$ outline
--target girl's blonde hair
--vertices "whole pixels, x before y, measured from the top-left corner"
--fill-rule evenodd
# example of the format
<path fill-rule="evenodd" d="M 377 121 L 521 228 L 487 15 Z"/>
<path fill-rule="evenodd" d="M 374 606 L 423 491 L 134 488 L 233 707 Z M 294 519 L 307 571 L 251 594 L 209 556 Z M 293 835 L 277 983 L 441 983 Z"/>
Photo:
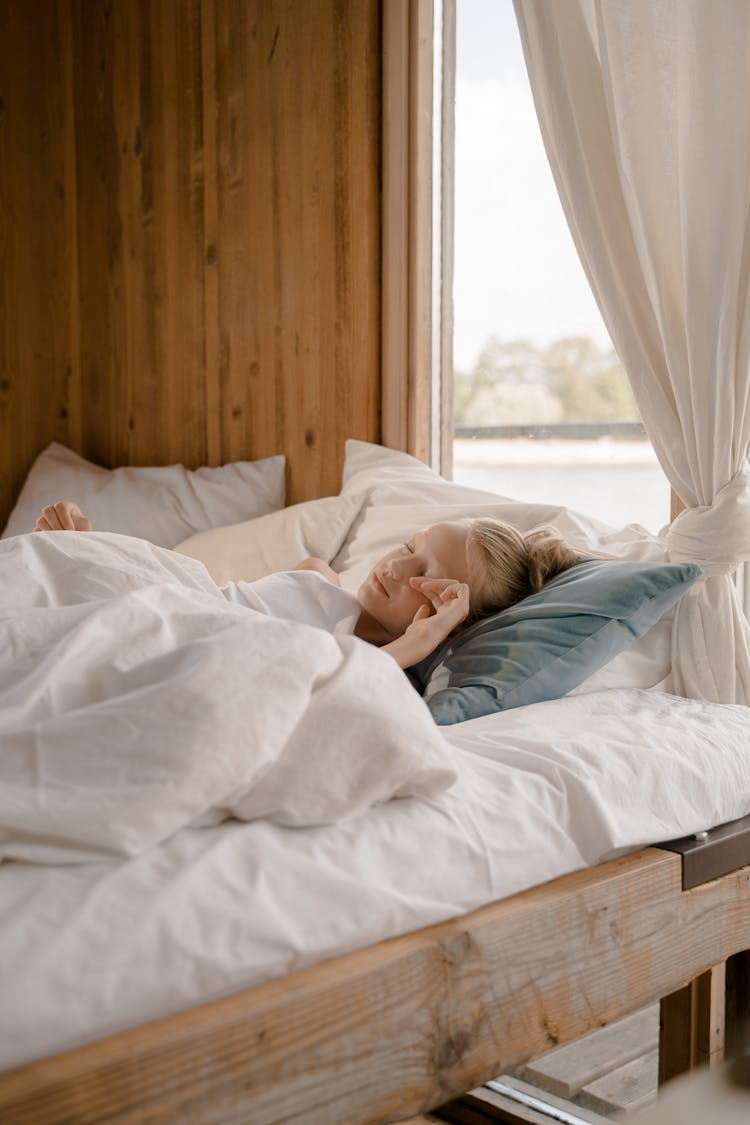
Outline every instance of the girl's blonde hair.
<path fill-rule="evenodd" d="M 571 548 L 554 527 L 543 527 L 524 535 L 511 525 L 487 518 L 468 519 L 467 553 L 470 600 L 470 610 L 472 619 L 498 611 L 540 590 L 545 582 L 567 569 L 580 559 L 580 553 Z"/>

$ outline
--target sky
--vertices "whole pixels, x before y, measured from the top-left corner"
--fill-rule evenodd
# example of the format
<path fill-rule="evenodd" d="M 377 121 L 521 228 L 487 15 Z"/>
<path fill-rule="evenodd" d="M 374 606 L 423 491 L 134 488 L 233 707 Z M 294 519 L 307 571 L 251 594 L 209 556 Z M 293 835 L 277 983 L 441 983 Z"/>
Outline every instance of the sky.
<path fill-rule="evenodd" d="M 539 131 L 511 0 L 457 0 L 454 297 L 454 359 L 457 370 L 471 371 L 486 339 L 493 334 L 505 339 L 526 338 L 539 345 L 569 335 L 587 335 L 604 348 L 611 345 L 566 225 Z"/>

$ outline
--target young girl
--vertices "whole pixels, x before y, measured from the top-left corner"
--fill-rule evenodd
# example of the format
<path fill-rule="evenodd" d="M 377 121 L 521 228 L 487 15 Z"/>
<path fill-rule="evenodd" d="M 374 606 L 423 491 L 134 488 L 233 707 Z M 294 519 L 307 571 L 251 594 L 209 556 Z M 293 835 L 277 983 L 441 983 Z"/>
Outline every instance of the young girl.
<path fill-rule="evenodd" d="M 489 519 L 470 519 L 438 523 L 416 532 L 408 541 L 392 550 L 376 563 L 355 595 L 341 588 L 339 577 L 323 560 L 308 558 L 293 571 L 276 574 L 251 582 L 236 582 L 222 588 L 227 598 L 268 614 L 318 625 L 334 632 L 351 632 L 391 654 L 403 670 L 421 661 L 463 623 L 493 613 L 541 589 L 544 582 L 574 564 L 580 557 L 552 527 L 523 534 L 508 524 Z M 91 522 L 73 501 L 60 501 L 44 509 L 35 526 L 34 531 L 94 530 Z"/>

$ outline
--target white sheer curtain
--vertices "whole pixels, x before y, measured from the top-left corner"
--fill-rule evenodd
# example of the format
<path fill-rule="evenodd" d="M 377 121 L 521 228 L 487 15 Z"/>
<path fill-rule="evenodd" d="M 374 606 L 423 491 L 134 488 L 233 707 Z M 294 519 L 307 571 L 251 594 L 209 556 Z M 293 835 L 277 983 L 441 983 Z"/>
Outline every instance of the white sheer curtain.
<path fill-rule="evenodd" d="M 750 555 L 750 406 L 750 2 L 746 0 L 514 0 L 531 84 L 546 149 L 573 237 L 612 340 L 627 370 L 647 431 L 669 480 L 687 507 L 671 525 L 665 541 L 670 559 L 698 561 L 707 577 L 675 612 L 672 674 L 677 693 L 716 701 L 750 703 L 750 629 L 738 601 L 730 573 Z"/>

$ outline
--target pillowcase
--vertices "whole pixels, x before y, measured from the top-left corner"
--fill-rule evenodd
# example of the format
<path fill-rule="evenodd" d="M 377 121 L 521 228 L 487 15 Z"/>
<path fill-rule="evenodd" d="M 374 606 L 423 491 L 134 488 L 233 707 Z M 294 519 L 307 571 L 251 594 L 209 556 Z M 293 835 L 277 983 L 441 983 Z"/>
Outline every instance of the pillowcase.
<path fill-rule="evenodd" d="M 479 622 L 450 639 L 410 671 L 423 689 L 425 699 L 437 723 L 444 725 L 565 695 L 649 630 L 670 609 L 702 573 L 696 564 L 643 563 L 585 559 L 548 582 L 541 591 Z"/>
<path fill-rule="evenodd" d="M 362 496 L 352 495 L 306 501 L 255 519 L 199 533 L 178 544 L 175 550 L 203 562 L 216 583 L 221 586 L 231 581 L 252 581 L 272 573 L 291 569 L 308 556 L 319 557 L 328 563 L 335 556 L 362 504 Z"/>
<path fill-rule="evenodd" d="M 52 443 L 37 458 L 32 466 L 4 531 L 3 538 L 31 531 L 43 507 L 62 499 L 74 500 L 92 521 L 96 530 L 122 533 L 146 539 L 157 545 L 171 547 L 193 533 L 262 515 L 282 508 L 285 500 L 285 456 L 279 455 L 256 461 L 236 461 L 217 468 L 203 467 L 190 472 L 181 465 L 150 467 L 123 467 L 111 470 L 96 465 L 59 443 Z"/>

